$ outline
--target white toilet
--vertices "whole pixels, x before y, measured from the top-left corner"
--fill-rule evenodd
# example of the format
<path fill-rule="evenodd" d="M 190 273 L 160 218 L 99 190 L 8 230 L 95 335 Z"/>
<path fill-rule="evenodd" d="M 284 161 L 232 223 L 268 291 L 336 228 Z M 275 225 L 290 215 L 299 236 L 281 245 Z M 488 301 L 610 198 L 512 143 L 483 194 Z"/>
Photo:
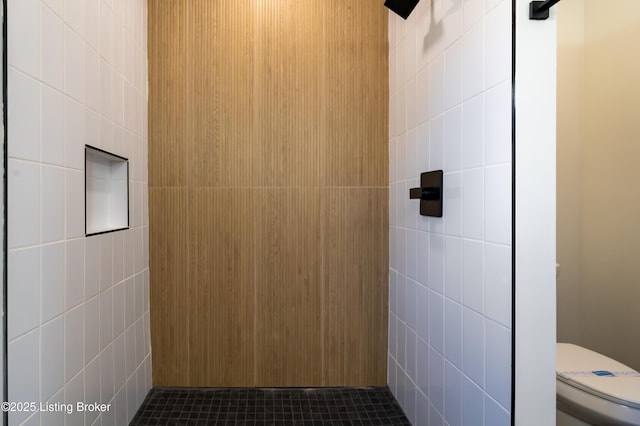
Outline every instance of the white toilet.
<path fill-rule="evenodd" d="M 593 425 L 598 426 L 621 425 L 636 426 L 640 425 L 640 373 L 610 358 L 580 346 L 564 343 L 557 343 L 556 373 L 557 395 L 557 426 L 576 426 Z"/>

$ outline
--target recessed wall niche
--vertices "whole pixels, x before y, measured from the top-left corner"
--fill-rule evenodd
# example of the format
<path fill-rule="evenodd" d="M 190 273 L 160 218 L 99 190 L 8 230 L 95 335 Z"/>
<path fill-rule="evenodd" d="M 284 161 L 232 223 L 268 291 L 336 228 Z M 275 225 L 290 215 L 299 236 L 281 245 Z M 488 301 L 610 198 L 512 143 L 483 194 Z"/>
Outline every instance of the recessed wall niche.
<path fill-rule="evenodd" d="M 121 230 L 129 228 L 129 192 L 128 188 L 129 168 L 128 159 L 91 146 L 85 145 L 85 234 L 88 236 Z"/>

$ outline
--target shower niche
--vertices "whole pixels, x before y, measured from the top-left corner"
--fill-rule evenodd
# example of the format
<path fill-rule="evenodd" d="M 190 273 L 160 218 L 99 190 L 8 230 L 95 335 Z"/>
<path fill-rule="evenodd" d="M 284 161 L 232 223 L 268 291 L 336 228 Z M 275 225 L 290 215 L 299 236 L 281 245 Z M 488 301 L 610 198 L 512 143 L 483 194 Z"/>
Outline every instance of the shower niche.
<path fill-rule="evenodd" d="M 85 145 L 85 235 L 88 236 L 121 230 L 129 228 L 129 163 L 128 159 L 91 146 Z"/>

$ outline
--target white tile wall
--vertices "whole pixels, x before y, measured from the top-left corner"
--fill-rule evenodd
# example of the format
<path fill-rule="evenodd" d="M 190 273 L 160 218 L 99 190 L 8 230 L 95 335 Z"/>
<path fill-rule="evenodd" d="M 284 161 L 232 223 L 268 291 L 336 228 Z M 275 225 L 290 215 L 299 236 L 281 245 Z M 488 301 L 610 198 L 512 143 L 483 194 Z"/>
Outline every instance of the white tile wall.
<path fill-rule="evenodd" d="M 112 404 L 107 413 L 9 413 L 9 425 L 42 425 L 127 424 L 151 385 L 148 282 L 147 156 L 146 107 L 146 2 L 142 0 L 8 0 L 8 156 L 9 259 L 8 266 L 8 359 L 9 401 L 58 402 L 102 402 Z M 130 158 L 131 168 L 131 230 L 84 238 L 84 147 L 87 143 Z"/>
<path fill-rule="evenodd" d="M 511 2 L 507 0 L 457 0 L 441 22 L 434 22 L 427 7 L 419 6 L 407 21 L 389 13 L 390 71 L 390 292 L 388 379 L 390 387 L 412 423 L 418 425 L 506 425 L 510 423 L 511 373 L 511 58 Z M 418 183 L 419 172 L 444 169 L 444 218 L 425 218 L 418 215 L 418 202 L 408 199 L 408 189 Z"/>

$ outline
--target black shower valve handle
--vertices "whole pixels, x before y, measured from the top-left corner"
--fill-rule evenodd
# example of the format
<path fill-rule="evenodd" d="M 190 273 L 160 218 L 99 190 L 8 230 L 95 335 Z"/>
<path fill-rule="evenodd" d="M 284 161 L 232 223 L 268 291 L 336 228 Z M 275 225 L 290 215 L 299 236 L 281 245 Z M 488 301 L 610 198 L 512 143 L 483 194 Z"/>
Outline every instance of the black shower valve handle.
<path fill-rule="evenodd" d="M 409 193 L 410 199 L 420 199 L 420 215 L 425 216 L 438 217 L 442 217 L 443 211 L 442 203 L 443 201 L 443 171 L 441 170 L 432 171 L 421 173 L 420 178 L 420 187 L 410 188 Z"/>
<path fill-rule="evenodd" d="M 440 197 L 440 189 L 436 187 L 420 187 L 416 188 L 410 188 L 410 199 L 433 200 L 438 200 Z"/>

